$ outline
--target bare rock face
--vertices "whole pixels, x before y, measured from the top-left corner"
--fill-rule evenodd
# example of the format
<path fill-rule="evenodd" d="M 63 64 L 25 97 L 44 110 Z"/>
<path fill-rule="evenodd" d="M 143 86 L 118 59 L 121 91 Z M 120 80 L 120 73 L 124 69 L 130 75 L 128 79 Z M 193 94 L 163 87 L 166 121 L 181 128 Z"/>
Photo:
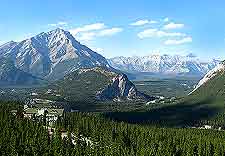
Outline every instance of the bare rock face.
<path fill-rule="evenodd" d="M 97 94 L 97 99 L 102 100 L 109 100 L 116 99 L 114 100 L 126 99 L 130 100 L 135 99 L 141 99 L 146 100 L 152 98 L 154 98 L 137 91 L 137 90 L 134 84 L 130 81 L 129 80 L 125 74 L 118 74 L 112 79 L 112 83 L 110 84 L 104 89 Z"/>

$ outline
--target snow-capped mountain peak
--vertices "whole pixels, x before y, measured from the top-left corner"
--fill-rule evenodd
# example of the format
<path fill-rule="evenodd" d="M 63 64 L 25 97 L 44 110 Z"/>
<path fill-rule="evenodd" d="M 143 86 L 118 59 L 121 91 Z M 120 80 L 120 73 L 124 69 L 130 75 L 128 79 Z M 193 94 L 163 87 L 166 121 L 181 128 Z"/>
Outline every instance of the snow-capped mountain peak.
<path fill-rule="evenodd" d="M 52 79 L 52 78 L 56 79 L 61 77 L 70 71 L 79 68 L 95 67 L 96 66 L 110 67 L 107 61 L 104 57 L 85 46 L 79 43 L 69 32 L 62 29 L 57 28 L 57 29 L 47 32 L 43 32 L 35 36 L 17 43 L 15 42 L 7 43 L 1 46 L 0 47 L 0 57 L 8 57 L 14 61 L 16 67 L 24 71 L 32 74 L 36 76 L 48 78 Z"/>
<path fill-rule="evenodd" d="M 186 73 L 192 74 L 203 75 L 207 72 L 215 67 L 220 61 L 216 60 L 212 60 L 207 62 L 203 61 L 193 54 L 190 54 L 186 56 L 176 55 L 157 55 L 153 54 L 155 55 L 151 55 L 139 57 L 118 57 L 112 58 L 108 60 L 110 65 L 115 68 L 123 71 L 130 72 L 149 72 L 153 73 L 170 74 L 179 74 L 183 73 L 188 74 Z"/>

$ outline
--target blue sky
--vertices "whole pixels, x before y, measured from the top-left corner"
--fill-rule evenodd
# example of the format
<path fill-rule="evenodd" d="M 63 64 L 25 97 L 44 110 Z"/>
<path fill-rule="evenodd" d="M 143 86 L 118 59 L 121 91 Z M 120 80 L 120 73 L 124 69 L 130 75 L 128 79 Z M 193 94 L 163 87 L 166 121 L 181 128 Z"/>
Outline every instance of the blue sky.
<path fill-rule="evenodd" d="M 54 0 L 40 0 L 36 1 L 26 0 L 1 0 L 0 11 L 0 44 L 12 40 L 19 41 L 44 31 L 45 32 L 60 27 L 71 32 L 76 38 L 76 39 L 107 57 L 119 56 L 148 55 L 152 53 L 171 54 L 178 54 L 185 55 L 191 52 L 205 59 L 213 57 L 225 59 L 225 2 L 222 0 L 191 0 L 187 1 L 175 0 L 159 0 L 155 1 L 151 0 L 115 0 L 111 1 L 95 0 L 66 0 L 62 1 Z"/>

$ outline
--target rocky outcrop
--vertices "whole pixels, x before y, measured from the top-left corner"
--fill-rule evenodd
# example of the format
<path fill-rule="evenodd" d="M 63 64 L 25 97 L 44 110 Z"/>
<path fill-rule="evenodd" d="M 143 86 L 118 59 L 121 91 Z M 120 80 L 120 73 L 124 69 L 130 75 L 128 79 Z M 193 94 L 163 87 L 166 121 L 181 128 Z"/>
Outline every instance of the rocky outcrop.
<path fill-rule="evenodd" d="M 119 74 L 112 79 L 112 83 L 107 86 L 106 88 L 101 91 L 100 90 L 97 94 L 97 99 L 102 100 L 113 100 L 111 99 L 117 100 L 126 99 L 130 100 L 135 99 L 141 99 L 145 100 L 154 98 L 142 93 L 138 91 L 137 90 L 134 84 L 130 81 L 129 80 L 125 74 Z"/>

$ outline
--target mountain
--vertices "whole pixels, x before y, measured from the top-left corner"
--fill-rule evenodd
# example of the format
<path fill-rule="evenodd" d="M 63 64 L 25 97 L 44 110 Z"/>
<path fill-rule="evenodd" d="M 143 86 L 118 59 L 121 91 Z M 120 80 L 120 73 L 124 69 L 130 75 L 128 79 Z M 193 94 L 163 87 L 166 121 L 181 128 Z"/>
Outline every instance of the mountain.
<path fill-rule="evenodd" d="M 224 117 L 225 109 L 224 105 L 225 95 L 225 62 L 222 62 L 213 69 L 208 72 L 204 77 L 198 84 L 194 90 L 187 96 L 181 104 L 177 105 L 178 108 L 180 108 L 180 113 L 181 111 L 183 115 L 184 114 L 186 113 L 186 117 L 193 118 L 195 123 L 201 125 L 205 123 L 202 121 L 211 121 L 204 124 L 208 124 L 224 126 L 225 121 Z"/>
<path fill-rule="evenodd" d="M 53 90 L 55 90 L 61 95 L 65 96 L 68 101 L 74 101 L 78 102 L 83 101 L 89 102 L 92 101 L 104 101 L 110 100 L 108 101 L 114 100 L 118 101 L 123 100 L 145 100 L 153 98 L 138 91 L 133 83 L 129 81 L 126 75 L 121 73 L 117 73 L 106 68 L 98 67 L 93 68 L 79 69 L 67 75 L 61 80 L 56 81 L 53 85 Z"/>
<path fill-rule="evenodd" d="M 16 68 L 14 65 L 13 61 L 10 60 L 5 58 L 0 58 L 0 84 L 2 87 L 7 86 L 14 86 L 14 85 L 18 86 L 31 85 L 35 85 L 43 83 L 44 81 L 21 70 Z"/>
<path fill-rule="evenodd" d="M 61 78 L 68 73 L 79 68 L 89 68 L 98 66 L 111 68 L 105 58 L 99 54 L 93 51 L 84 45 L 80 44 L 69 32 L 58 28 L 58 29 L 45 33 L 43 32 L 38 35 L 22 41 L 17 43 L 12 41 L 7 43 L 0 46 L 0 57 L 7 57 L 14 61 L 16 67 L 21 70 L 29 73 L 35 76 L 43 78 L 52 79 L 57 79 Z"/>
<path fill-rule="evenodd" d="M 210 61 L 206 62 L 207 61 L 202 61 L 194 55 L 190 54 L 186 56 L 174 55 L 175 56 L 167 55 L 152 55 L 140 57 L 136 56 L 132 57 L 117 57 L 109 59 L 108 61 L 111 66 L 122 71 L 132 73 L 147 72 L 151 73 L 166 74 L 175 74 L 175 75 L 179 74 L 194 75 L 198 75 L 202 76 L 210 70 L 214 68 L 220 61 L 214 59 Z"/>
<path fill-rule="evenodd" d="M 168 104 L 160 104 L 160 106 L 154 108 L 154 106 L 150 105 L 150 109 L 146 111 L 140 112 L 122 112 L 108 113 L 111 119 L 115 119 L 121 121 L 134 123 L 137 122 L 143 122 L 156 124 L 163 125 L 171 127 L 171 126 L 180 127 L 190 127 L 195 128 L 193 127 L 199 128 L 205 125 L 209 125 L 215 128 L 221 127 L 224 128 L 225 126 L 225 120 L 224 116 L 225 112 L 225 79 L 225 61 L 216 66 L 216 67 L 207 73 L 204 78 L 200 81 L 195 90 L 190 93 L 189 96 L 183 98 L 177 99 L 175 101 Z"/>
<path fill-rule="evenodd" d="M 195 89 L 188 95 L 197 97 L 196 96 L 200 99 L 221 99 L 223 102 L 224 104 L 225 92 L 225 61 L 224 61 L 219 64 L 213 69 L 208 72 L 199 82 Z"/>

